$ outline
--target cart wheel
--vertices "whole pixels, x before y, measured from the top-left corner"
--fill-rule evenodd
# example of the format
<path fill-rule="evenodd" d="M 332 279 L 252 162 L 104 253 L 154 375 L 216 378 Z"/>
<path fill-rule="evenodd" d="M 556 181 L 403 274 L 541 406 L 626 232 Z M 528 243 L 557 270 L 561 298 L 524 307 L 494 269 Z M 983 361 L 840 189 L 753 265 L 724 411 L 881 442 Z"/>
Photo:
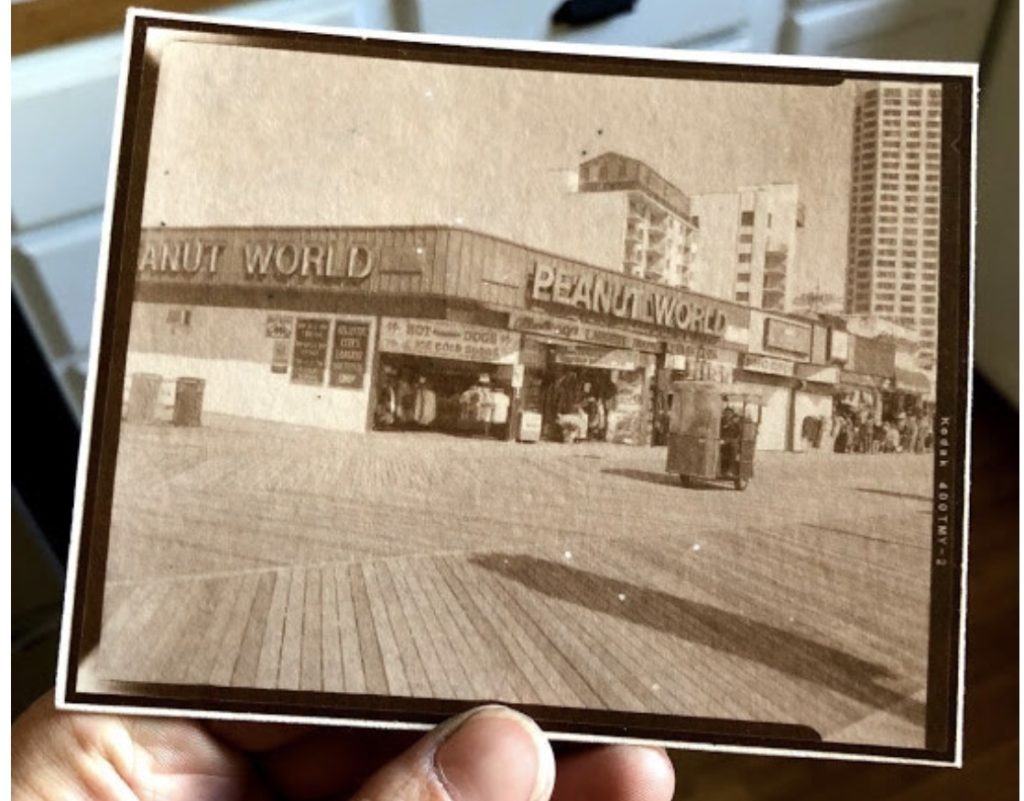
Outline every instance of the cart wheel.
<path fill-rule="evenodd" d="M 734 479 L 734 486 L 737 491 L 741 491 L 745 490 L 748 484 L 748 479 L 738 477 Z"/>

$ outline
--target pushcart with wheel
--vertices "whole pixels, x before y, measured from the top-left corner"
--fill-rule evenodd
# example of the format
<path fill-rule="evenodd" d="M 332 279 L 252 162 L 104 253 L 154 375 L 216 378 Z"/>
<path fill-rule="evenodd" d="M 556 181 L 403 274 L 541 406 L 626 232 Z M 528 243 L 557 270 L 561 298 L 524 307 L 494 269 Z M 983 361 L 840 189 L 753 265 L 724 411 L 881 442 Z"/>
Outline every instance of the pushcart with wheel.
<path fill-rule="evenodd" d="M 732 391 L 728 385 L 699 382 L 677 382 L 672 387 L 666 471 L 679 475 L 683 486 L 691 486 L 701 482 L 730 481 L 737 490 L 744 490 L 754 474 L 754 459 L 758 427 L 761 421 L 763 402 L 758 394 Z"/>

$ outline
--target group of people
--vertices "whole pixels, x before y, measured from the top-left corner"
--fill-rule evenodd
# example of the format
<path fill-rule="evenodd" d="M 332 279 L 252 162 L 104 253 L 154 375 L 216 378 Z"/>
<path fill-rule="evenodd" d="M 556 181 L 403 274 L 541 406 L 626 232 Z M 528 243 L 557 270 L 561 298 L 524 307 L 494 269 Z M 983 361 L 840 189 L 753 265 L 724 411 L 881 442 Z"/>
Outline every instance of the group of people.
<path fill-rule="evenodd" d="M 377 427 L 430 427 L 437 417 L 437 396 L 424 376 L 416 377 L 403 373 L 396 376 L 387 375 L 379 390 L 377 404 L 375 408 L 375 420 Z"/>
<path fill-rule="evenodd" d="M 606 438 L 608 425 L 607 402 L 603 396 L 596 391 L 590 382 L 583 382 L 579 392 L 572 395 L 566 394 L 567 400 L 560 404 L 567 410 L 559 412 L 557 420 L 561 441 L 569 443 L 585 440 L 601 441 Z"/>
<path fill-rule="evenodd" d="M 878 422 L 873 414 L 868 411 L 858 413 L 846 410 L 839 411 L 833 419 L 833 448 L 836 453 L 923 453 L 932 448 L 932 417 L 924 408 L 908 411 L 901 411 Z"/>
<path fill-rule="evenodd" d="M 508 423 L 510 403 L 510 397 L 502 389 L 493 387 L 488 375 L 481 375 L 476 383 L 465 390 L 459 396 L 459 421 L 463 429 L 469 430 L 482 429 L 479 433 L 489 435 L 504 430 Z"/>
<path fill-rule="evenodd" d="M 508 423 L 511 399 L 503 389 L 492 386 L 489 375 L 480 375 L 475 382 L 466 389 L 464 382 L 459 389 L 446 388 L 437 389 L 427 376 L 417 375 L 407 370 L 386 372 L 379 390 L 375 413 L 375 428 L 433 428 L 450 429 L 470 433 L 499 434 Z"/>

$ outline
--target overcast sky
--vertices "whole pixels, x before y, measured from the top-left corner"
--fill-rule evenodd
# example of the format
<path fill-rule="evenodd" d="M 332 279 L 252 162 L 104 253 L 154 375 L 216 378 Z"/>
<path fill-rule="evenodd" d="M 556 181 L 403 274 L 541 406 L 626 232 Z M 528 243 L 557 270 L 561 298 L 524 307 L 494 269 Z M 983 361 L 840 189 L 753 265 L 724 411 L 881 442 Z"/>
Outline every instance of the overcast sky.
<path fill-rule="evenodd" d="M 817 287 L 841 296 L 845 269 L 853 87 L 801 87 L 596 76 L 453 66 L 258 49 L 216 44 L 173 43 L 163 51 L 143 219 L 145 225 L 347 225 L 458 224 L 587 261 L 598 259 L 583 205 L 568 198 L 566 177 L 582 159 L 610 149 L 644 160 L 687 194 L 729 190 L 742 185 L 777 182 L 798 184 L 807 215 L 795 276 L 795 294 Z"/>

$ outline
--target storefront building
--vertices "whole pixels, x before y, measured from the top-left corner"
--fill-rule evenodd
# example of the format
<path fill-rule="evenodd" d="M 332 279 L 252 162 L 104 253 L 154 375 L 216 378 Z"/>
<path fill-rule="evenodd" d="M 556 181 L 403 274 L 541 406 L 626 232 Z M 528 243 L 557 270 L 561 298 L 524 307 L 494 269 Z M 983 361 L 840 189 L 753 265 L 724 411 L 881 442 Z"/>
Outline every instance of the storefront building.
<path fill-rule="evenodd" d="M 732 380 L 748 347 L 750 308 L 598 268 L 472 231 L 436 227 L 401 228 L 223 228 L 143 230 L 126 374 L 198 378 L 204 382 L 203 411 L 353 431 L 393 427 L 448 431 L 511 439 L 595 439 L 634 444 L 654 442 L 673 380 Z"/>
<path fill-rule="evenodd" d="M 748 350 L 742 356 L 740 368 L 735 375 L 735 381 L 749 391 L 759 393 L 763 400 L 762 421 L 758 434 L 758 447 L 764 450 L 802 450 L 799 427 L 798 396 L 808 383 L 800 374 L 812 364 L 812 345 L 815 326 L 811 322 L 752 309 Z M 824 353 L 816 368 L 824 365 Z M 800 409 L 807 405 L 800 402 Z"/>

